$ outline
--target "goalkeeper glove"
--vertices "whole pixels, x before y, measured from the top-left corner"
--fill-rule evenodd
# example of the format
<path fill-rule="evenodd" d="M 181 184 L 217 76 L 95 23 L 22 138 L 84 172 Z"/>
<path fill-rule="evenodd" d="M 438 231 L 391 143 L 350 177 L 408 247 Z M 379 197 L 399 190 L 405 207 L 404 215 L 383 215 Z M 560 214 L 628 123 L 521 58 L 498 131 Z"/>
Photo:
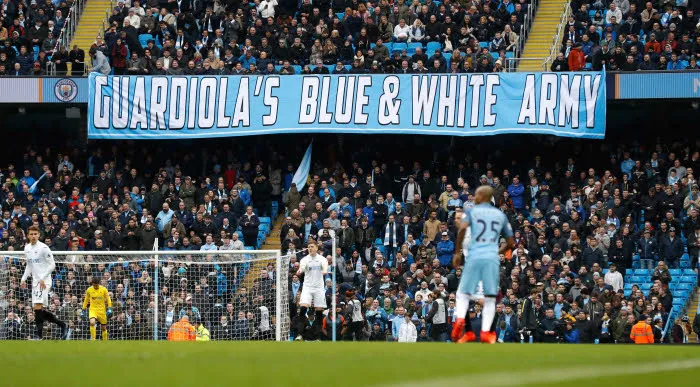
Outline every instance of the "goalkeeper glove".
<path fill-rule="evenodd" d="M 81 312 L 81 318 L 83 318 L 83 319 L 87 318 L 87 314 L 86 310 L 83 309 Z"/>
<path fill-rule="evenodd" d="M 106 314 L 108 318 L 111 318 L 113 314 L 112 308 L 108 308 Z"/>

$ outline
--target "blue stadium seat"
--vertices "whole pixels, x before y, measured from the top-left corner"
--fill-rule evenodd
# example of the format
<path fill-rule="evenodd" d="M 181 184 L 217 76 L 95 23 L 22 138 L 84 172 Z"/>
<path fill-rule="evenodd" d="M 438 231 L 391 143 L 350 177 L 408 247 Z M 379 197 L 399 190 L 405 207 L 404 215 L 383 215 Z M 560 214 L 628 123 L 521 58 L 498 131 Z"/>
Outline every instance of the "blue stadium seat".
<path fill-rule="evenodd" d="M 648 283 L 643 283 L 639 286 L 642 291 L 646 293 L 647 292 L 650 290 L 653 285 L 654 284 L 650 283 L 646 282 Z"/>
<path fill-rule="evenodd" d="M 680 269 L 669 269 L 669 272 L 672 277 L 677 276 L 681 276 L 682 274 L 682 270 Z"/>
<path fill-rule="evenodd" d="M 682 307 L 679 305 L 675 305 L 672 307 L 671 316 L 668 317 L 674 316 L 677 316 L 681 311 Z"/>
<path fill-rule="evenodd" d="M 629 278 L 629 282 L 633 284 L 638 284 L 638 285 L 646 281 L 645 280 L 643 277 L 637 276 L 632 276 Z"/>
<path fill-rule="evenodd" d="M 298 65 L 292 65 L 293 69 L 294 67 L 295 73 L 295 74 L 299 75 L 302 71 L 302 66 Z"/>
<path fill-rule="evenodd" d="M 624 296 L 626 297 L 630 297 L 632 293 L 631 289 L 629 290 L 625 289 L 624 292 Z"/>
<path fill-rule="evenodd" d="M 606 268 L 602 270 L 603 274 L 604 275 L 608 273 L 609 271 L 610 270 Z"/>
<path fill-rule="evenodd" d="M 345 15 L 345 13 L 343 12 L 338 12 L 340 13 L 336 13 L 336 16 L 342 21 Z"/>
<path fill-rule="evenodd" d="M 624 290 L 631 290 L 633 285 L 634 284 L 629 283 L 625 283 L 624 286 Z"/>
<path fill-rule="evenodd" d="M 444 53 L 443 55 L 448 64 L 450 63 L 452 55 L 452 53 Z"/>
<path fill-rule="evenodd" d="M 38 60 L 39 52 L 40 52 L 40 48 L 38 46 L 34 46 L 33 48 L 34 56 L 34 61 Z"/>
<path fill-rule="evenodd" d="M 140 34 L 138 37 L 139 43 L 140 43 L 142 47 L 146 47 L 149 40 L 154 39 L 153 35 L 151 34 Z"/>
<path fill-rule="evenodd" d="M 489 44 L 488 42 L 479 42 L 480 48 L 487 48 Z"/>
<path fill-rule="evenodd" d="M 683 299 L 674 299 L 673 302 L 673 306 L 684 306 L 687 300 Z"/>
<path fill-rule="evenodd" d="M 271 224 L 271 218 L 269 217 L 259 217 L 260 223 Z"/>
<path fill-rule="evenodd" d="M 429 56 L 433 54 L 434 54 L 435 50 L 437 50 L 442 51 L 442 47 L 441 43 L 437 42 L 428 42 L 426 46 L 426 53 L 429 53 Z"/>
<path fill-rule="evenodd" d="M 400 52 L 403 50 L 407 50 L 407 44 L 405 43 L 394 43 L 392 46 L 391 52 Z"/>
<path fill-rule="evenodd" d="M 689 291 L 683 290 L 677 290 L 672 292 L 674 299 L 687 299 L 689 295 Z"/>
<path fill-rule="evenodd" d="M 697 277 L 693 277 L 687 276 L 689 277 L 681 277 L 681 278 L 679 282 L 684 283 L 692 284 L 696 284 L 697 282 Z"/>
<path fill-rule="evenodd" d="M 407 55 L 410 56 L 411 56 L 416 53 L 417 48 L 422 48 L 422 44 L 420 43 L 408 43 L 407 50 Z M 391 51 L 391 48 L 388 50 Z"/>
<path fill-rule="evenodd" d="M 505 57 L 508 58 L 512 58 L 514 57 L 514 53 L 510 51 L 509 51 L 505 53 Z"/>
<path fill-rule="evenodd" d="M 638 276 L 649 276 L 650 274 L 650 273 L 649 269 L 638 269 L 634 271 L 634 274 Z"/>
<path fill-rule="evenodd" d="M 685 269 L 690 269 L 691 267 L 691 266 L 690 262 L 686 260 L 682 260 L 680 263 L 680 268 Z"/>
<path fill-rule="evenodd" d="M 697 273 L 692 269 L 683 269 L 683 276 L 697 276 Z"/>

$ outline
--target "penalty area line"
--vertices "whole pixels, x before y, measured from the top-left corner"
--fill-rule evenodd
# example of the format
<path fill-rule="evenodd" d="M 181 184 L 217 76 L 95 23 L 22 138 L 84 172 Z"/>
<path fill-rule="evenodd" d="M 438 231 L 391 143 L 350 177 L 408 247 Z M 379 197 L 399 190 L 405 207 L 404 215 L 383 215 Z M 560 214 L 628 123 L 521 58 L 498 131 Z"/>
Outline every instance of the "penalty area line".
<path fill-rule="evenodd" d="M 595 373 L 586 364 L 578 367 L 561 368 L 545 371 L 541 369 L 511 373 L 503 371 L 497 372 L 466 374 L 450 377 L 426 379 L 422 381 L 384 384 L 380 387 L 426 387 L 430 386 L 451 387 L 462 387 L 469 385 L 484 387 L 497 387 L 516 386 L 546 383 L 552 383 L 593 378 L 648 374 L 652 373 L 700 368 L 700 358 L 674 361 L 627 364 L 615 366 L 607 365 L 595 367 Z"/>

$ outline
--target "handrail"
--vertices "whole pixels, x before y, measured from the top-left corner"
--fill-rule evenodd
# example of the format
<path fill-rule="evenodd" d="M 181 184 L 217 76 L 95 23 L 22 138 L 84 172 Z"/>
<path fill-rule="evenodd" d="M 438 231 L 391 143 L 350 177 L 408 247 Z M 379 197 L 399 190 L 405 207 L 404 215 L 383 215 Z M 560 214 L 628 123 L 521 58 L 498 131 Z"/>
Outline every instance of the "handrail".
<path fill-rule="evenodd" d="M 533 22 L 534 17 L 539 4 L 539 0 L 533 0 L 527 8 L 527 12 L 525 15 L 523 24 L 520 29 L 519 33 L 518 43 L 513 51 L 513 58 L 507 58 L 510 59 L 519 59 L 521 56 L 525 47 L 525 43 L 529 35 Z M 510 66 L 505 66 L 506 71 L 515 71 L 517 67 L 508 65 Z M 515 65 L 519 62 L 510 60 L 506 60 L 506 64 L 507 63 Z"/>
<path fill-rule="evenodd" d="M 526 62 L 524 61 L 532 62 L 536 62 L 541 65 L 542 68 L 541 71 L 549 71 L 545 66 L 547 58 L 525 58 L 521 57 L 519 58 L 506 58 L 507 67 L 513 71 L 519 67 L 520 62 Z"/>
<path fill-rule="evenodd" d="M 562 37 L 564 30 L 564 26 L 567 24 L 568 18 L 571 13 L 570 1 L 567 1 L 564 5 L 564 9 L 561 16 L 559 25 L 557 29 L 557 34 L 555 35 L 551 50 L 548 58 L 546 58 L 544 64 L 545 68 L 549 67 L 548 64 L 553 62 L 561 48 L 561 43 Z"/>

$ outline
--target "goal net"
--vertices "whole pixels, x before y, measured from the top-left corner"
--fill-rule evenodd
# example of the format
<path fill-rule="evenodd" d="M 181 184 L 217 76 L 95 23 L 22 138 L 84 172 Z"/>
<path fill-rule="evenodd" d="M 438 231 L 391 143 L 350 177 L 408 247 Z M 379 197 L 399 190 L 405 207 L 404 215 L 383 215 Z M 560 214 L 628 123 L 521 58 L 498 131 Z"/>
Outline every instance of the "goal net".
<path fill-rule="evenodd" d="M 53 252 L 56 265 L 47 308 L 62 320 L 68 322 L 70 330 L 69 340 L 90 340 L 89 319 L 81 314 L 86 290 L 95 276 L 100 277 L 101 285 L 107 288 L 112 302 L 112 315 L 107 324 L 110 340 L 167 340 L 173 324 L 185 319 L 197 329 L 199 323 L 208 331 L 210 340 L 288 340 L 290 331 L 288 288 L 289 257 L 282 257 L 278 251 L 218 251 L 94 252 Z M 25 284 L 20 283 L 26 264 L 24 252 L 1 252 L 0 260 L 0 339 L 28 339 L 34 336 L 36 329 L 31 303 L 31 279 Z M 44 338 L 59 338 L 60 330 L 52 324 L 44 324 Z M 205 331 L 200 330 L 198 338 L 205 338 Z"/>

